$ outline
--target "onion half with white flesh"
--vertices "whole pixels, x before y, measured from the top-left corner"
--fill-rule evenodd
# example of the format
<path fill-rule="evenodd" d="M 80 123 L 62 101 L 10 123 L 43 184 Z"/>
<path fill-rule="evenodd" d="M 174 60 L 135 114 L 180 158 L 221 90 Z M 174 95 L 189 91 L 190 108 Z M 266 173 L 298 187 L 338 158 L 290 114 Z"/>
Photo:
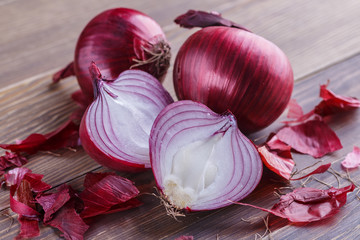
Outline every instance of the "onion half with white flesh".
<path fill-rule="evenodd" d="M 165 107 L 156 118 L 150 134 L 150 159 L 157 186 L 164 198 L 176 209 L 186 209 L 192 211 L 197 211 L 215 209 L 230 205 L 232 201 L 238 201 L 249 195 L 256 187 L 262 177 L 262 164 L 259 154 L 254 145 L 246 136 L 241 133 L 237 126 L 237 122 L 234 116 L 229 112 L 222 114 L 217 114 L 201 103 L 186 100 L 176 102 Z"/>
<path fill-rule="evenodd" d="M 150 168 L 149 147 L 148 143 L 150 131 L 153 123 L 160 111 L 167 105 L 173 102 L 172 98 L 157 79 L 151 75 L 141 70 L 127 70 L 120 74 L 118 78 L 114 80 L 108 80 L 103 78 L 99 70 L 93 62 L 90 69 L 95 85 L 95 99 L 83 116 L 80 128 L 80 137 L 82 145 L 86 152 L 96 161 L 102 165 L 115 170 L 136 172 Z"/>

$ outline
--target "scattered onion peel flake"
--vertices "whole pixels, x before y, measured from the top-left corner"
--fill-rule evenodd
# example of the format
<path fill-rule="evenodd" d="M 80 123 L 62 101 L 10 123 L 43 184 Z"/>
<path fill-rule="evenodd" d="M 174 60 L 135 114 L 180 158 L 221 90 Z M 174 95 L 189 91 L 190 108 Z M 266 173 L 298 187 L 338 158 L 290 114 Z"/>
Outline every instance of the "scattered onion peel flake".
<path fill-rule="evenodd" d="M 227 19 L 222 18 L 220 13 L 214 12 L 210 12 L 192 10 L 188 10 L 188 12 L 177 17 L 174 21 L 177 24 L 184 28 L 188 28 L 190 29 L 194 27 L 200 27 L 202 28 L 212 26 L 223 26 L 237 28 L 250 32 L 249 30 L 242 26 L 238 24 Z"/>
<path fill-rule="evenodd" d="M 314 116 L 314 110 L 312 110 L 306 114 L 304 114 L 302 108 L 297 102 L 295 99 L 291 99 L 287 107 L 288 107 L 288 111 L 287 118 L 292 120 L 281 121 L 283 122 L 281 123 L 287 124 L 302 123 L 309 119 L 310 117 Z"/>
<path fill-rule="evenodd" d="M 290 151 L 288 151 L 289 156 L 285 156 L 278 153 L 279 152 L 269 150 L 266 146 L 263 146 L 258 148 L 261 158 L 266 167 L 277 174 L 278 175 L 288 180 L 290 179 L 292 170 L 293 170 L 295 163 L 292 159 L 292 157 Z"/>
<path fill-rule="evenodd" d="M 314 112 L 319 115 L 322 116 L 327 116 L 347 111 L 353 110 L 360 107 L 360 101 L 356 98 L 352 97 L 342 96 L 336 94 L 327 88 L 328 84 L 329 86 L 329 80 L 328 83 L 320 86 L 320 96 L 323 100 L 315 107 Z"/>
<path fill-rule="evenodd" d="M 288 126 L 281 129 L 279 131 L 276 135 L 283 142 L 291 146 L 292 148 L 301 153 L 308 154 L 316 158 L 319 158 L 325 155 L 325 154 L 333 152 L 342 148 L 340 140 L 337 136 L 335 132 L 323 121 L 318 119 L 314 119 L 294 126 Z"/>
<path fill-rule="evenodd" d="M 298 223 L 305 223 L 319 221 L 334 216 L 346 202 L 347 198 L 347 193 L 351 192 L 355 189 L 355 185 L 353 184 L 343 188 L 332 188 L 325 190 L 310 188 L 299 188 L 285 195 L 281 196 L 280 200 L 270 209 L 260 207 L 245 203 L 237 202 L 232 202 L 239 205 L 240 205 L 253 207 L 272 214 L 282 218 L 287 219 L 291 222 Z"/>
<path fill-rule="evenodd" d="M 344 96 L 338 95 L 333 92 L 327 88 L 329 81 L 327 83 L 320 86 L 320 96 L 323 100 L 317 105 L 308 113 L 304 114 L 301 106 L 297 103 L 295 99 L 291 99 L 288 105 L 288 113 L 287 118 L 291 119 L 293 120 L 282 121 L 286 124 L 299 123 L 303 123 L 311 117 L 315 116 L 320 117 L 324 117 L 336 114 L 353 110 L 360 107 L 360 102 L 357 98 L 353 97 Z"/>
<path fill-rule="evenodd" d="M 345 169 L 353 169 L 358 167 L 359 165 L 360 167 L 360 148 L 356 146 L 354 146 L 353 151 L 347 154 L 345 158 L 341 163 L 341 166 Z"/>
<path fill-rule="evenodd" d="M 20 167 L 28 162 L 28 159 L 25 157 L 17 153 L 9 152 L 6 151 L 5 154 L 6 155 L 0 156 L 0 176 L 3 175 L 8 168 L 16 167 Z"/>
<path fill-rule="evenodd" d="M 276 134 L 272 133 L 269 137 L 265 144 L 269 149 L 269 150 L 278 152 L 279 153 L 284 156 L 284 155 L 288 157 L 289 158 L 291 158 L 291 154 L 290 152 L 291 148 L 292 147 L 283 142 L 278 138 Z"/>
<path fill-rule="evenodd" d="M 81 217 L 84 219 L 102 214 L 107 214 L 122 211 L 143 205 L 141 204 L 143 203 L 136 199 L 139 193 L 139 191 L 131 181 L 127 179 L 117 175 L 113 173 L 87 173 L 84 183 L 85 190 L 80 193 L 80 197 L 84 203 L 84 209 L 81 213 Z"/>
<path fill-rule="evenodd" d="M 82 201 L 75 192 L 69 185 L 64 184 L 59 187 L 55 193 L 49 193 L 39 194 L 36 199 L 38 203 L 42 206 L 45 212 L 43 221 L 47 225 L 49 225 L 58 229 L 62 232 L 64 237 L 69 240 L 76 239 L 83 239 L 83 235 L 89 227 L 82 219 L 79 214 L 83 209 L 84 205 L 83 205 Z"/>
<path fill-rule="evenodd" d="M 289 103 L 287 107 L 288 109 L 287 118 L 293 119 L 297 119 L 303 116 L 304 114 L 301 106 L 297 103 L 296 99 L 290 99 Z"/>
<path fill-rule="evenodd" d="M 262 160 L 266 167 L 278 175 L 282 177 L 287 180 L 289 180 L 291 176 L 291 173 L 295 165 L 295 163 L 292 158 L 291 147 L 283 142 L 279 140 L 279 138 L 273 132 L 269 137 L 264 146 L 258 147 L 259 152 Z"/>
<path fill-rule="evenodd" d="M 292 178 L 288 179 L 293 181 L 296 180 L 300 180 L 308 177 L 315 174 L 318 174 L 326 172 L 331 166 L 331 163 L 327 163 L 327 164 L 320 165 L 320 166 L 311 172 L 301 177 L 297 178 Z"/>
<path fill-rule="evenodd" d="M 57 129 L 53 131 L 46 134 L 40 134 L 36 133 L 29 135 L 26 139 L 22 140 L 15 144 L 0 144 L 0 147 L 11 151 L 17 153 L 23 152 L 29 154 L 34 154 L 39 151 L 48 151 L 55 150 L 66 147 L 74 147 L 78 146 L 79 132 L 79 126 L 75 124 L 72 120 L 69 120 L 66 122 Z"/>
<path fill-rule="evenodd" d="M 21 226 L 20 228 L 20 232 L 16 238 L 17 239 L 29 238 L 39 236 L 40 232 L 39 228 L 38 223 L 40 219 L 41 215 L 36 209 L 35 203 L 33 196 L 33 192 L 41 192 L 49 189 L 51 186 L 45 183 L 41 180 L 43 175 L 36 174 L 32 173 L 30 169 L 24 168 L 16 168 L 11 170 L 6 174 L 4 176 L 5 181 L 8 186 L 10 186 L 10 206 L 11 210 L 19 215 L 18 219 Z"/>

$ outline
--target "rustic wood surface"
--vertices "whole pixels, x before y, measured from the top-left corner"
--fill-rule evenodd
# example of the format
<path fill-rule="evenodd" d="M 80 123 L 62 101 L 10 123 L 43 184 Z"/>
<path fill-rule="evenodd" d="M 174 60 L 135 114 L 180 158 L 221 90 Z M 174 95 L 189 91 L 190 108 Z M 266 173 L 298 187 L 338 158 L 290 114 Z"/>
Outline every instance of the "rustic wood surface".
<path fill-rule="evenodd" d="M 287 54 L 294 69 L 296 82 L 293 95 L 306 112 L 319 102 L 319 85 L 331 80 L 329 88 L 339 94 L 360 98 L 360 2 L 355 0 L 342 1 L 338 0 L 323 1 L 319 0 L 259 0 L 253 1 L 243 0 L 227 1 L 213 0 L 191 1 L 156 0 L 148 1 L 143 0 L 99 1 L 92 0 L 62 1 L 28 0 L 0 0 L 0 143 L 11 143 L 34 132 L 43 133 L 49 132 L 65 121 L 75 106 L 69 97 L 78 87 L 75 77 L 54 86 L 50 84 L 52 74 L 72 60 L 77 37 L 87 22 L 98 13 L 111 7 L 130 7 L 144 12 L 154 18 L 163 28 L 172 48 L 173 61 L 179 47 L 194 30 L 179 29 L 172 21 L 176 16 L 190 9 L 211 10 L 221 12 L 223 16 L 241 24 L 278 45 Z M 177 222 L 168 216 L 156 197 L 143 195 L 141 199 L 145 204 L 141 207 L 123 212 L 97 217 L 85 235 L 85 239 L 173 239 L 182 235 L 193 235 L 195 239 L 256 239 L 265 232 L 264 219 L 267 214 L 251 208 L 233 205 L 219 210 L 191 214 Z M 360 223 L 359 219 L 360 203 L 356 196 L 358 189 L 348 195 L 348 202 L 336 216 L 321 222 L 302 225 L 288 223 L 278 219 L 271 220 L 270 233 L 263 239 L 360 239 Z M 43 152 L 32 156 L 26 166 L 36 173 L 44 175 L 44 180 L 55 188 L 64 182 L 81 191 L 84 175 L 90 171 L 107 171 L 87 156 L 80 148 L 77 152 L 62 150 L 56 152 L 59 156 Z M 339 163 L 355 145 L 360 146 L 360 110 L 331 118 L 329 123 L 341 140 L 343 149 L 320 159 L 324 162 L 331 162 L 334 169 L 343 173 Z M 262 181 L 256 189 L 244 202 L 269 208 L 278 200 L 274 193 L 276 188 L 287 186 L 300 187 L 300 182 L 284 182 L 265 170 Z M 19 231 L 16 215 L 9 209 L 9 190 L 0 189 L 0 239 L 13 239 Z M 140 174 L 121 174 L 150 189 L 154 185 L 151 171 Z M 284 115 L 271 126 L 248 137 L 260 144 L 269 133 L 279 128 Z M 35 239 L 60 239 L 60 232 L 49 227 L 41 225 L 41 236 Z M 293 154 L 299 170 L 318 161 L 309 156 Z M 329 172 L 316 177 L 330 185 L 338 187 L 337 179 Z M 175 97 L 170 69 L 164 84 L 171 94 Z M 325 184 L 312 180 L 307 186 L 326 189 Z M 360 175 L 359 170 L 350 172 L 353 181 L 360 182 Z M 340 178 L 340 187 L 348 185 L 348 181 Z"/>

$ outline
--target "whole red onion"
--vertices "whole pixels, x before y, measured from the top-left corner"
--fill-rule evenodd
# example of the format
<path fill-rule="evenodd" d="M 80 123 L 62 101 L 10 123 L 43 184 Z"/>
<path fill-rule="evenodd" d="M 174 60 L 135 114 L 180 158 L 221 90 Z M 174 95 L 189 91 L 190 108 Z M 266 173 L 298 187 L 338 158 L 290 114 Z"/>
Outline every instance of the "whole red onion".
<path fill-rule="evenodd" d="M 96 62 L 99 67 L 102 71 L 103 75 L 110 79 L 114 79 L 118 77 L 120 73 L 128 69 L 139 69 L 147 72 L 151 74 L 161 81 L 163 80 L 169 66 L 170 54 L 170 47 L 160 26 L 151 18 L 143 13 L 132 9 L 122 8 L 117 8 L 105 11 L 93 18 L 86 26 L 83 30 L 78 40 L 75 51 L 75 60 L 66 67 L 54 75 L 53 79 L 55 83 L 61 79 L 75 74 L 82 90 L 89 101 L 93 100 L 93 89 L 92 80 L 88 70 L 88 67 L 92 61 Z"/>
<path fill-rule="evenodd" d="M 216 112 L 221 113 L 229 109 L 236 117 L 241 131 L 245 133 L 255 132 L 269 125 L 279 117 L 289 102 L 293 87 L 293 72 L 290 64 L 284 53 L 275 45 L 269 41 L 228 20 L 221 18 L 219 14 L 191 10 L 187 13 L 178 17 L 175 22 L 184 27 L 204 27 L 188 38 L 179 51 L 175 61 L 173 77 L 176 94 L 179 99 L 189 99 L 203 103 Z"/>

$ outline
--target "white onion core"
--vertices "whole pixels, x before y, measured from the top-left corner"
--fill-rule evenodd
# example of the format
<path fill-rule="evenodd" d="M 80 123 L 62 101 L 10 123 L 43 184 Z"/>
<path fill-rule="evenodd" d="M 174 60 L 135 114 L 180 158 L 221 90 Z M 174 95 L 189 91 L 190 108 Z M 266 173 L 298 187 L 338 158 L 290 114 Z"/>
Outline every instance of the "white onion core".
<path fill-rule="evenodd" d="M 215 156 L 216 146 L 219 141 L 221 141 L 222 134 L 218 133 L 203 140 L 199 140 L 184 146 L 178 151 L 176 153 L 173 160 L 171 173 L 164 178 L 164 192 L 170 202 L 179 207 L 182 208 L 190 207 L 193 202 L 197 200 L 199 194 L 214 182 L 218 172 L 218 162 Z"/>

